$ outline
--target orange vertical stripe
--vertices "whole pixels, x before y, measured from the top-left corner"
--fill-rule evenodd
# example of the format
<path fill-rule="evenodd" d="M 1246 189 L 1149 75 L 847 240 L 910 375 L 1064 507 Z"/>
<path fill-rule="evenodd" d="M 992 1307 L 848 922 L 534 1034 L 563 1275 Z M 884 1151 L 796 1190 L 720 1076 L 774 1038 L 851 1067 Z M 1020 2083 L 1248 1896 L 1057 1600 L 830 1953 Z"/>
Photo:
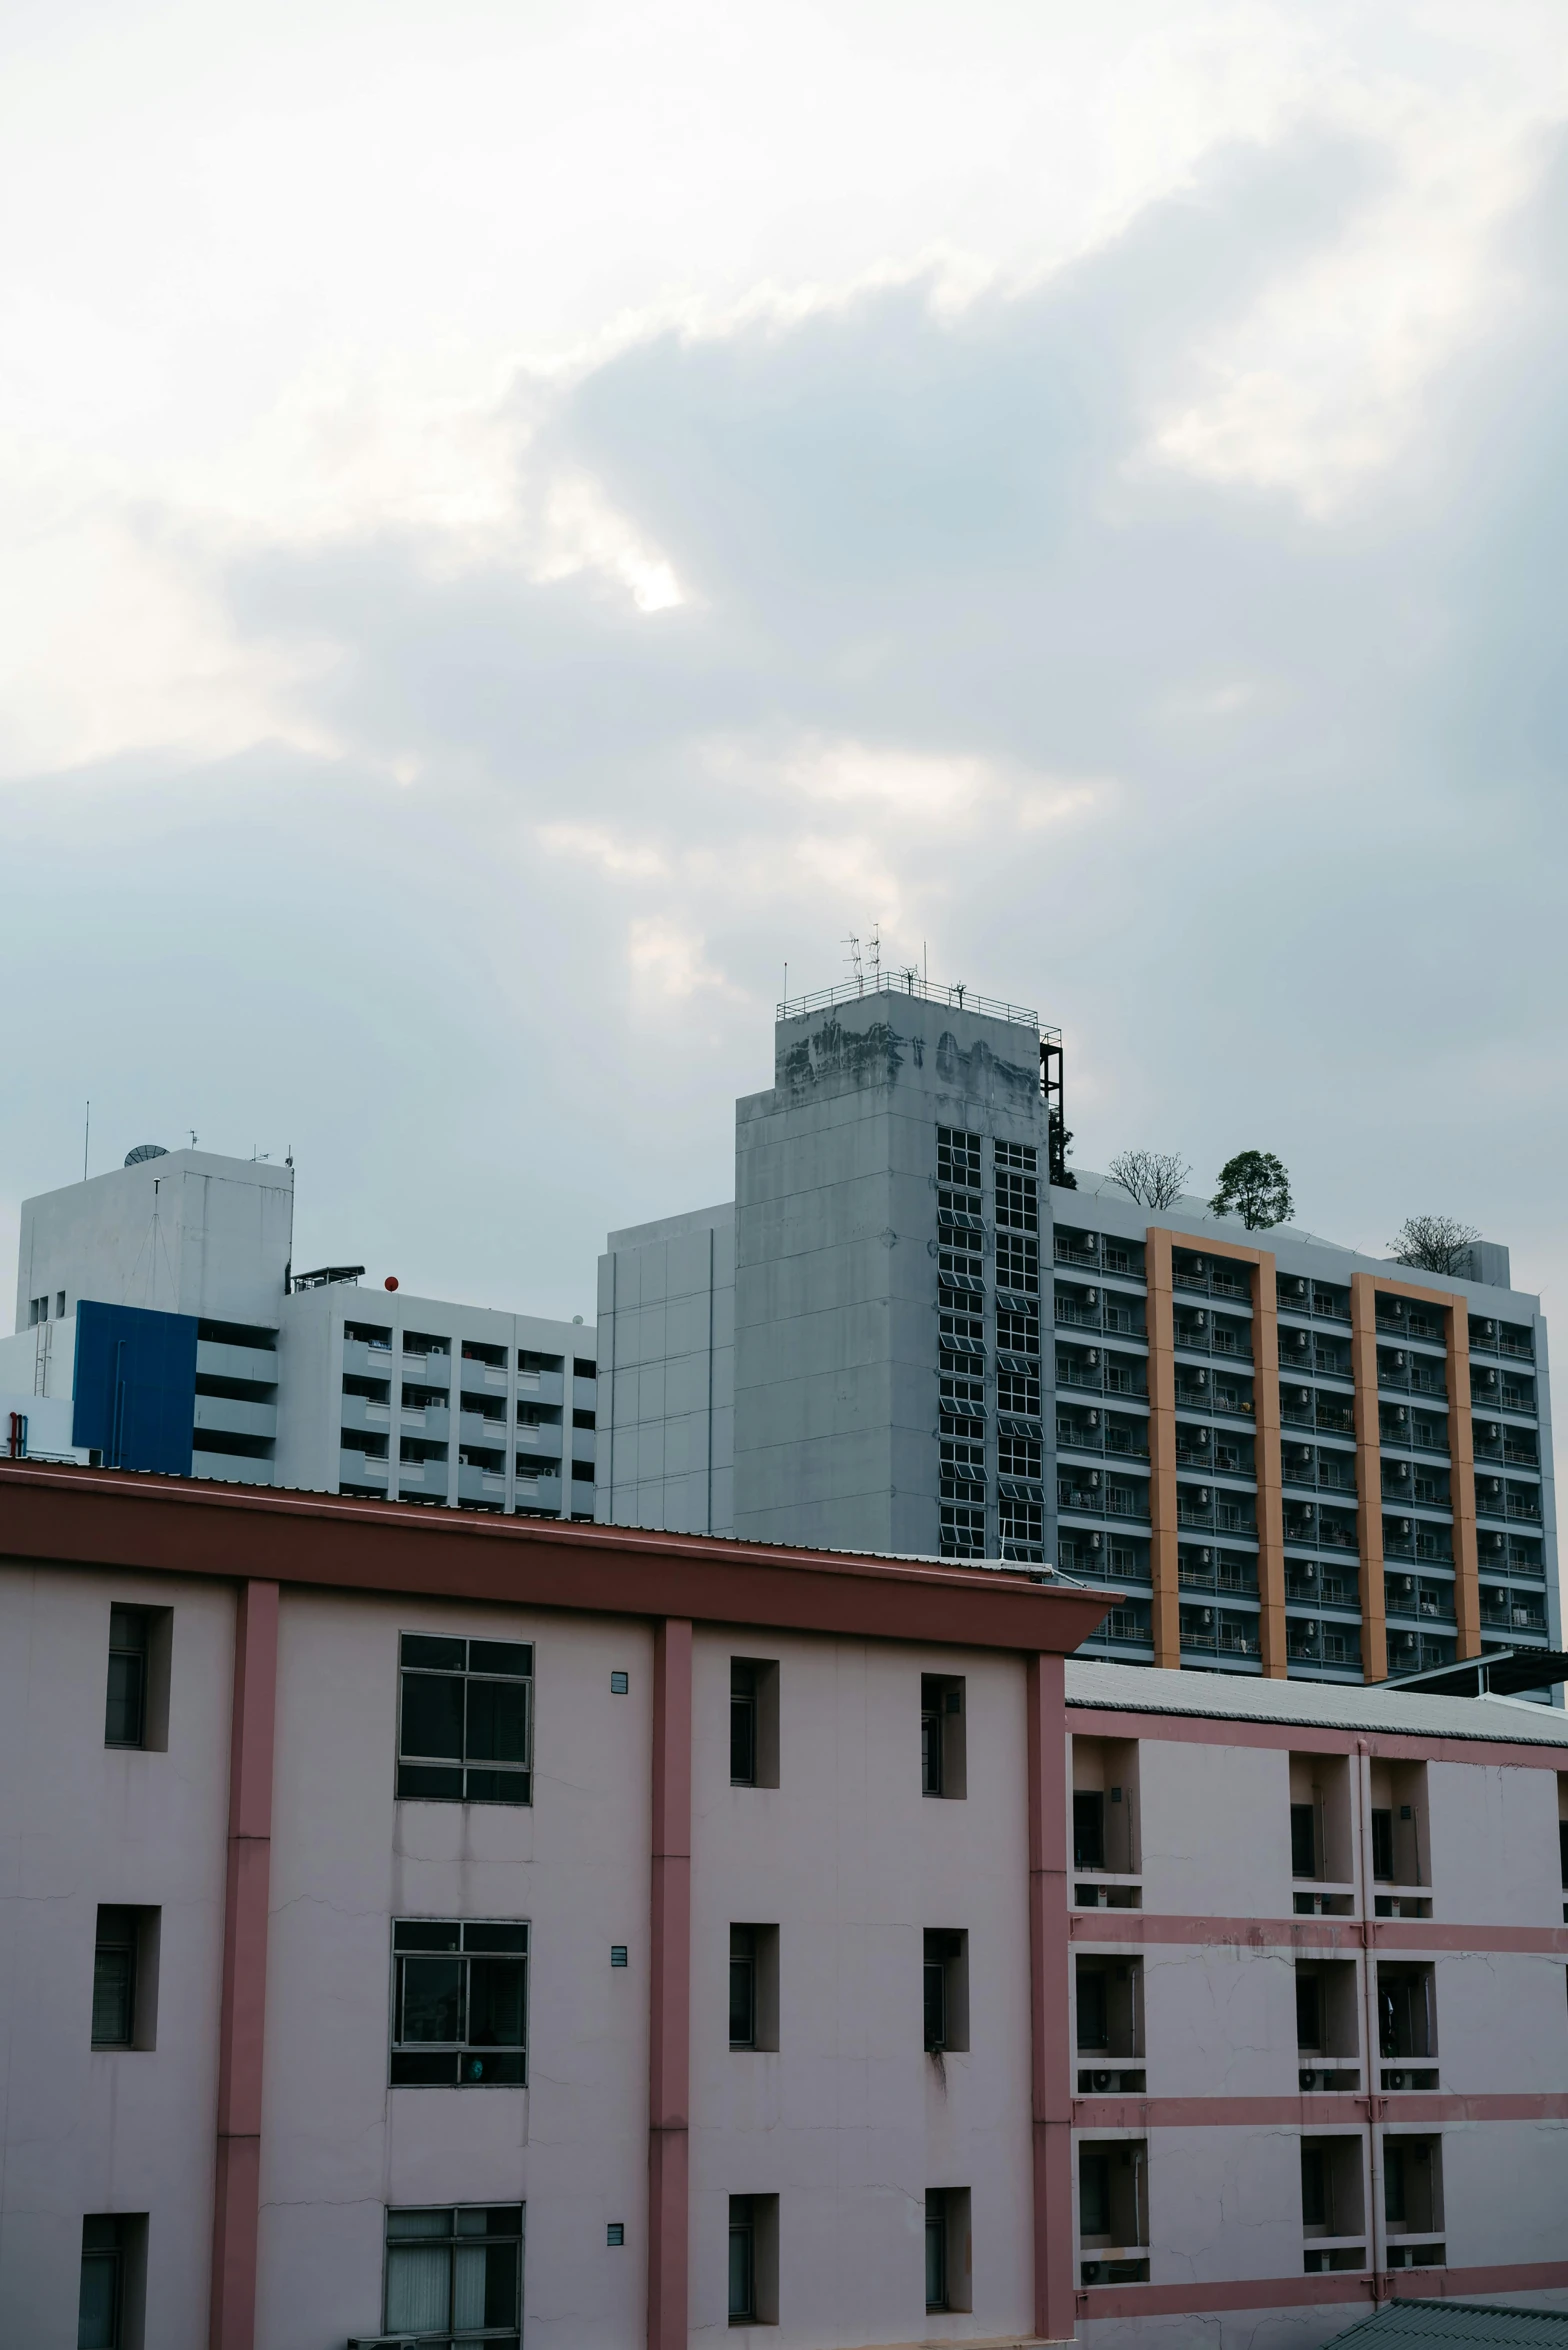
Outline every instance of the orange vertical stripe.
<path fill-rule="evenodd" d="M 1180 1632 L 1177 1512 L 1172 1236 L 1168 1231 L 1149 1230 L 1146 1240 L 1149 1363 L 1151 1562 L 1153 1589 L 1152 1616 L 1155 1665 L 1174 1669 L 1180 1666 Z"/>
<path fill-rule="evenodd" d="M 1457 1656 L 1464 1660 L 1481 1654 L 1476 1507 L 1471 1386 L 1468 1339 L 1468 1301 L 1455 1296 L 1448 1301 L 1447 1361 L 1448 1407 L 1456 1592 Z"/>
<path fill-rule="evenodd" d="M 1264 1675 L 1285 1678 L 1287 1669 L 1276 1260 L 1272 1252 L 1260 1251 L 1255 1259 L 1253 1293 L 1254 1327 L 1255 1449 L 1259 1543 L 1260 1645 Z"/>
<path fill-rule="evenodd" d="M 1352 1367 L 1355 1386 L 1354 1401 L 1363 1660 L 1363 1677 L 1371 1683 L 1387 1678 L 1387 1652 L 1382 1525 L 1381 1450 L 1378 1402 L 1376 1331 L 1376 1277 L 1357 1271 L 1351 1278 Z"/>

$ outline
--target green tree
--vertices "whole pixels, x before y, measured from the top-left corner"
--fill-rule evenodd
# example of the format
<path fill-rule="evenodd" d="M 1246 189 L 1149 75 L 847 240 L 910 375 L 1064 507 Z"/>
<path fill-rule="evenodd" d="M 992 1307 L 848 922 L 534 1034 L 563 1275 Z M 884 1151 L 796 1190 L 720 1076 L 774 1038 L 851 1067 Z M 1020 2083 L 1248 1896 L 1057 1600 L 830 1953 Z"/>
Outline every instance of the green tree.
<path fill-rule="evenodd" d="M 1287 1169 L 1275 1154 L 1249 1149 L 1232 1157 L 1220 1171 L 1217 1190 L 1209 1205 L 1216 1215 L 1239 1215 L 1248 1229 L 1267 1228 L 1285 1222 L 1294 1211 Z"/>

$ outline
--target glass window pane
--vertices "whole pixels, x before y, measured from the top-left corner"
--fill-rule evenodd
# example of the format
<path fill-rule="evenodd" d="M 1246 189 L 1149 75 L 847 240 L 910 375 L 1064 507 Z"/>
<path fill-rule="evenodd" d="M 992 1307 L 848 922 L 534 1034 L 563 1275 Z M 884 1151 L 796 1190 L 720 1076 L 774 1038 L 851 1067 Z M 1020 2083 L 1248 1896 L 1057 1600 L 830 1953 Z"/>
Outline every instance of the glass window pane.
<path fill-rule="evenodd" d="M 729 2234 L 728 2313 L 731 2319 L 744 2320 L 752 2316 L 752 2230 L 749 2220 L 741 2221 L 732 2218 Z"/>
<path fill-rule="evenodd" d="M 476 2047 L 521 2048 L 524 2043 L 526 1964 L 523 1960 L 476 1959 L 470 1965 L 468 2045 Z"/>
<path fill-rule="evenodd" d="M 470 1680 L 468 1687 L 467 1754 L 470 1761 L 497 1763 L 524 1763 L 527 1759 L 528 1683 Z"/>
<path fill-rule="evenodd" d="M 520 2313 L 518 2286 L 519 2248 L 516 2243 L 492 2243 L 485 2252 L 483 2323 L 491 2327 L 517 2324 Z"/>
<path fill-rule="evenodd" d="M 389 2246 L 387 2251 L 385 2324 L 388 2331 L 435 2332 L 449 2323 L 452 2251 L 447 2243 L 425 2246 Z M 449 2215 L 442 2214 L 443 2222 L 449 2225 Z"/>
<path fill-rule="evenodd" d="M 411 1756 L 458 1759 L 461 1753 L 463 1681 L 407 1672 L 402 1675 L 402 1719 L 400 1753 Z"/>
<path fill-rule="evenodd" d="M 78 2330 L 78 2350 L 117 2350 L 117 2318 L 119 2263 L 117 2252 L 84 2252 L 81 2265 Z"/>
<path fill-rule="evenodd" d="M 464 2207 L 457 2214 L 457 2234 L 473 2234 L 516 2238 L 522 2235 L 523 2206 Z"/>
<path fill-rule="evenodd" d="M 471 1802 L 525 1805 L 530 1801 L 531 1775 L 526 1769 L 470 1769 L 466 1775 L 466 1799 Z"/>
<path fill-rule="evenodd" d="M 463 1926 L 463 1947 L 469 1951 L 483 1951 L 522 1954 L 527 1951 L 528 1929 L 525 1923 L 508 1921 L 497 1923 L 468 1923 Z"/>
<path fill-rule="evenodd" d="M 144 1734 L 146 1656 L 139 1653 L 111 1653 L 109 1659 L 105 1741 L 109 1745 L 141 1746 Z"/>
<path fill-rule="evenodd" d="M 423 1665 L 461 1672 L 465 1664 L 465 1642 L 461 1639 L 427 1635 L 405 1634 L 401 1637 L 400 1660 L 404 1665 Z"/>
<path fill-rule="evenodd" d="M 97 2047 L 127 2047 L 132 2039 L 134 1977 L 132 1950 L 124 1946 L 107 1946 L 95 1950 L 92 2016 L 92 2044 Z"/>
<path fill-rule="evenodd" d="M 404 1764 L 399 1764 L 396 1786 L 397 1797 L 401 1800 L 430 1800 L 461 1801 L 463 1797 L 463 1775 L 460 1768 L 447 1768 L 432 1764 Z"/>
<path fill-rule="evenodd" d="M 432 2209 L 405 2209 L 388 2211 L 387 2229 L 388 2239 L 414 2237 L 448 2237 L 452 2232 L 453 2214 L 449 2208 Z"/>
<path fill-rule="evenodd" d="M 432 1957 L 408 1957 L 400 1960 L 401 1986 L 399 2041 L 406 2043 L 432 2043 L 455 2044 L 460 2037 L 461 2021 L 462 1961 Z"/>
<path fill-rule="evenodd" d="M 455 1922 L 420 1920 L 397 1922 L 394 1927 L 394 1949 L 399 1952 L 432 1952 L 457 1951 L 459 1944 L 460 1926 Z"/>
<path fill-rule="evenodd" d="M 528 1677 L 533 1670 L 533 1650 L 530 1644 L 473 1641 L 469 1645 L 469 1670 L 477 1674 L 491 1674 L 512 1677 Z"/>

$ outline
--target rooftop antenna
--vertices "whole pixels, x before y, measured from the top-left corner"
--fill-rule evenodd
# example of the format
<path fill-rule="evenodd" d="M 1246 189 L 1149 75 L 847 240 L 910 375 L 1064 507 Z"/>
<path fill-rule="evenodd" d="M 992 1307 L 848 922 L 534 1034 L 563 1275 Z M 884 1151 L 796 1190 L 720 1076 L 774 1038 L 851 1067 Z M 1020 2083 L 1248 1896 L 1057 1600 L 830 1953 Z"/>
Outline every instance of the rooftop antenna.
<path fill-rule="evenodd" d="M 844 942 L 848 949 L 848 959 L 851 965 L 856 984 L 857 993 L 863 993 L 864 980 L 859 935 L 850 934 Z"/>
<path fill-rule="evenodd" d="M 190 1147 L 194 1150 L 197 1146 L 198 1139 L 196 1130 L 190 1129 Z"/>
<path fill-rule="evenodd" d="M 870 937 L 870 952 L 872 967 L 873 992 L 880 992 L 880 920 L 874 923 Z"/>
<path fill-rule="evenodd" d="M 90 1097 L 86 1103 L 86 1112 L 84 1122 L 84 1143 L 83 1178 L 84 1184 L 88 1177 L 88 1146 L 90 1134 Z"/>

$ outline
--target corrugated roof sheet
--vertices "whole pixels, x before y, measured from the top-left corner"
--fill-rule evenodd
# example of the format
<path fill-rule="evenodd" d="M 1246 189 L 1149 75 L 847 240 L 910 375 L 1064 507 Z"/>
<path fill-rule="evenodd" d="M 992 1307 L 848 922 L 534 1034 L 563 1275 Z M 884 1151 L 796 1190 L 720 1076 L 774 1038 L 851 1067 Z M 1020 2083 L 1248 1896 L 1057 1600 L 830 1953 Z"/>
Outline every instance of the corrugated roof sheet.
<path fill-rule="evenodd" d="M 1491 2350 L 1568 2350 L 1568 2311 L 1421 2298 L 1388 2302 L 1378 2312 L 1332 2338 L 1327 2350 L 1348 2350 L 1348 2346 L 1365 2344 L 1368 2350 L 1396 2343 L 1406 2350 L 1449 2350 L 1456 2344 Z"/>
<path fill-rule="evenodd" d="M 1568 1747 L 1568 1712 L 1525 1700 L 1440 1697 L 1416 1691 L 1149 1667 L 1069 1657 L 1065 1666 L 1067 1702 L 1074 1706 L 1251 1721 Z"/>

